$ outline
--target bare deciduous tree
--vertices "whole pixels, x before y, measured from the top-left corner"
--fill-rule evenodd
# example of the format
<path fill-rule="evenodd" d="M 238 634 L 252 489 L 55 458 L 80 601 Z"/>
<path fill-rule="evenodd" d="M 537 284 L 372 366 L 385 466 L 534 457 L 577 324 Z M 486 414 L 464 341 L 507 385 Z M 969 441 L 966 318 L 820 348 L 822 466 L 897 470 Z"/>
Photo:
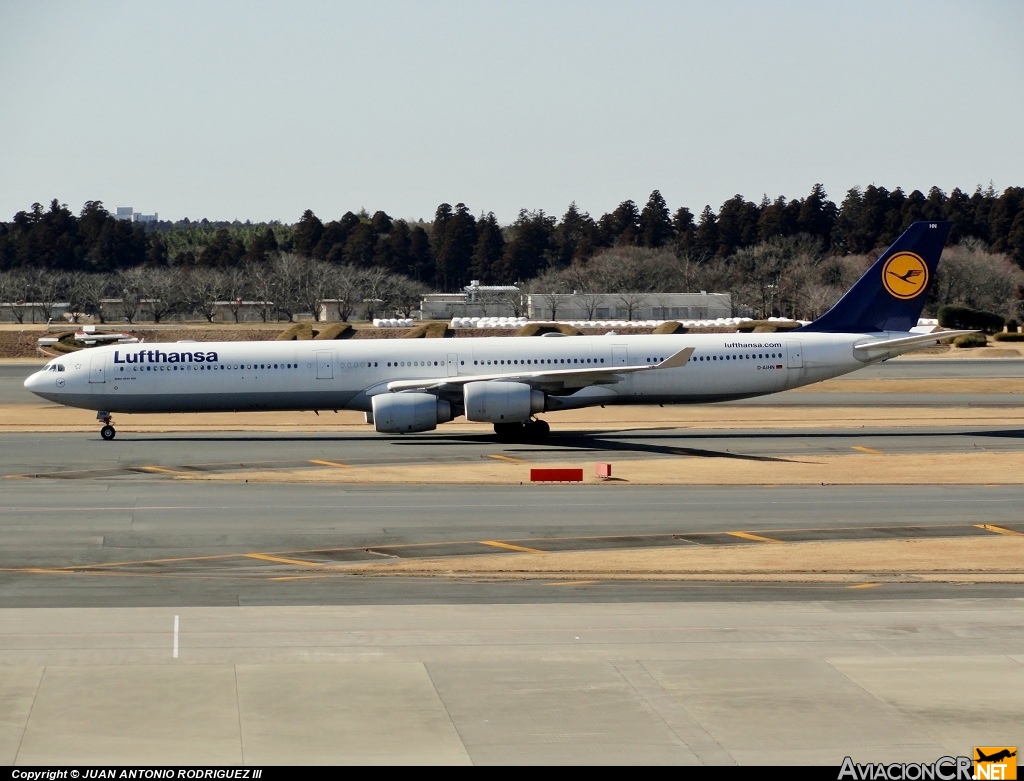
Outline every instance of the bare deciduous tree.
<path fill-rule="evenodd" d="M 981 243 L 967 240 L 959 245 L 947 248 L 943 254 L 932 296 L 936 305 L 960 305 L 1016 317 L 1020 315 L 1020 303 L 1017 292 L 1024 283 L 1024 273 L 1003 254 L 988 252 Z"/>
<path fill-rule="evenodd" d="M 221 294 L 224 298 L 236 324 L 240 321 L 244 303 L 253 294 L 253 266 L 263 266 L 263 264 L 251 264 L 253 265 L 235 266 L 230 267 L 223 272 Z M 266 313 L 262 319 L 266 322 Z"/>
<path fill-rule="evenodd" d="M 20 324 L 24 317 L 24 310 L 16 306 L 16 302 L 24 298 L 26 286 L 21 273 L 12 271 L 0 271 L 0 304 L 6 304 L 10 306 L 13 316 Z"/>
<path fill-rule="evenodd" d="M 403 276 L 392 275 L 392 286 L 394 291 L 393 300 L 393 306 L 405 318 L 411 317 L 412 312 L 420 306 L 424 295 L 426 291 L 426 287 L 420 283 Z"/>
<path fill-rule="evenodd" d="M 281 284 L 275 266 L 261 263 L 252 263 L 245 266 L 249 284 L 249 288 L 257 304 L 259 313 L 263 322 L 269 321 L 272 312 L 278 311 L 276 298 L 281 292 Z"/>
<path fill-rule="evenodd" d="M 112 276 L 105 274 L 76 272 L 71 277 L 69 281 L 68 293 L 69 307 L 72 317 L 72 322 L 77 323 L 82 315 L 89 315 L 99 320 L 101 324 L 106 322 L 102 301 L 108 294 L 108 290 L 112 281 Z"/>
<path fill-rule="evenodd" d="M 225 273 L 216 269 L 196 268 L 180 272 L 179 281 L 183 309 L 187 309 L 191 313 L 200 313 L 207 321 L 212 323 L 217 313 L 217 302 L 225 296 Z M 241 308 L 241 301 L 239 301 L 235 311 Z"/>
<path fill-rule="evenodd" d="M 339 320 L 347 322 L 354 314 L 357 306 L 364 297 L 364 276 L 361 270 L 349 264 L 343 264 L 331 267 L 326 282 L 325 290 L 328 298 L 332 300 L 332 305 L 338 316 Z"/>
<path fill-rule="evenodd" d="M 144 294 L 144 276 L 145 272 L 142 267 L 133 267 L 117 272 L 113 286 L 119 297 L 119 301 L 115 306 L 115 312 L 129 324 L 133 323 L 138 316 Z"/>
<path fill-rule="evenodd" d="M 66 298 L 67 282 L 67 275 L 46 269 L 36 268 L 29 272 L 31 283 L 34 293 L 34 304 L 42 319 L 49 323 L 52 319 L 56 305 L 62 298 Z"/>
<path fill-rule="evenodd" d="M 372 268 L 365 271 L 364 276 L 364 296 L 363 301 L 365 308 L 365 316 L 367 320 L 371 320 L 380 313 L 387 312 L 390 308 L 394 293 L 394 282 L 391 275 L 379 268 Z"/>
<path fill-rule="evenodd" d="M 175 269 L 142 267 L 143 274 L 141 278 L 142 306 L 150 315 L 155 323 L 159 323 L 181 310 L 184 304 L 184 300 L 179 271 Z"/>

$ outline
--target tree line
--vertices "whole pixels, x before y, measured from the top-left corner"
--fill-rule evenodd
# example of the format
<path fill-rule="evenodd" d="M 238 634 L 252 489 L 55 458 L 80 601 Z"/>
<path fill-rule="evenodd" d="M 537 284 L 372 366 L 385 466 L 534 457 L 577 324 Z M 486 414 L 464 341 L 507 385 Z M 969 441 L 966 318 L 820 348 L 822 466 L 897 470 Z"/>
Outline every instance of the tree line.
<path fill-rule="evenodd" d="M 68 272 L 39 269 L 0 271 L 0 301 L 17 322 L 47 322 L 54 318 L 59 304 L 67 304 L 70 318 L 77 323 L 82 313 L 98 319 L 100 323 L 148 321 L 159 323 L 173 319 L 214 321 L 218 315 L 239 322 L 251 311 L 264 322 L 291 321 L 301 314 L 318 316 L 322 312 L 332 319 L 374 318 L 398 313 L 407 318 L 418 307 L 427 289 L 404 276 L 391 274 L 378 269 L 360 269 L 347 264 L 334 265 L 283 251 L 265 263 L 246 262 L 230 268 L 136 266 L 107 273 Z"/>
<path fill-rule="evenodd" d="M 318 267 L 382 274 L 424 289 L 455 292 L 474 279 L 486 284 L 516 284 L 599 293 L 612 287 L 639 292 L 652 289 L 733 291 L 735 299 L 764 313 L 800 308 L 802 313 L 826 307 L 844 287 L 855 269 L 917 219 L 950 220 L 952 227 L 949 244 L 987 268 L 1002 282 L 981 298 L 1009 313 L 1020 297 L 1017 272 L 1024 267 L 1024 187 L 976 189 L 970 196 L 958 188 L 947 194 L 935 186 L 926 193 L 879 187 L 852 188 L 837 206 L 818 183 L 805 198 L 749 201 L 736 194 L 715 212 L 707 205 L 697 217 L 686 206 L 671 211 L 659 191 L 653 191 L 642 208 L 629 199 L 596 220 L 572 203 L 560 219 L 540 211 L 522 210 L 512 224 L 501 226 L 492 212 L 474 215 L 464 203 L 439 205 L 431 222 L 394 219 L 384 212 L 350 211 L 326 223 L 308 209 L 295 224 L 192 221 L 142 223 L 116 220 L 99 201 L 86 202 L 78 216 L 54 199 L 47 210 L 38 203 L 0 226 L 0 272 L 57 272 L 113 276 L 134 268 L 173 270 L 183 277 L 206 269 L 228 276 L 242 269 L 252 278 L 289 255 Z M 980 294 L 962 290 L 966 283 L 950 288 L 949 296 L 978 299 Z"/>

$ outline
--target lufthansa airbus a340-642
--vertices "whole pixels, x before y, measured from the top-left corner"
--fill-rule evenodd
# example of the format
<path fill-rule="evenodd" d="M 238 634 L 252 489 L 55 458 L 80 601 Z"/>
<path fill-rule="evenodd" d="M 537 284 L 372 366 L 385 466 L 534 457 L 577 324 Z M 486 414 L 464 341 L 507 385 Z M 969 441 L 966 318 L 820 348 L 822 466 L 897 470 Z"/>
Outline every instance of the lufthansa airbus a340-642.
<path fill-rule="evenodd" d="M 492 424 L 497 435 L 512 439 L 542 438 L 550 428 L 536 414 L 597 405 L 703 403 L 765 395 L 842 375 L 963 332 L 920 333 L 916 329 L 950 226 L 943 222 L 917 222 L 910 226 L 831 309 L 815 321 L 787 333 L 569 336 L 553 338 L 480 337 L 455 339 L 252 342 L 189 342 L 103 345 L 53 359 L 23 383 L 33 394 L 60 404 L 97 411 L 103 440 L 115 438 L 112 414 L 276 410 L 360 410 L 381 434 L 425 432 L 459 416 Z"/>

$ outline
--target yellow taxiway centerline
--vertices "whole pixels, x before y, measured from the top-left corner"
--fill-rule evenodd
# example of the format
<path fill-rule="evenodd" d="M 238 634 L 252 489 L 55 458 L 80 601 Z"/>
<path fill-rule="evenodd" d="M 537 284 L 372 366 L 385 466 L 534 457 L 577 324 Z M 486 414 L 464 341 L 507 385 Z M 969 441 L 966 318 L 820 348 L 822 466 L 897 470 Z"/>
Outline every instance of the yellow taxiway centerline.
<path fill-rule="evenodd" d="M 547 551 L 525 547 L 515 545 L 498 541 L 480 541 L 480 544 L 495 547 L 521 552 L 532 553 L 544 553 Z"/>
<path fill-rule="evenodd" d="M 142 466 L 137 469 L 149 473 L 157 473 L 181 475 L 190 474 L 189 472 L 179 470 L 175 470 L 158 466 Z"/>
<path fill-rule="evenodd" d="M 782 541 L 775 539 L 749 533 L 738 531 L 733 532 L 727 532 L 729 535 L 753 541 L 771 543 L 782 543 Z"/>
<path fill-rule="evenodd" d="M 1017 531 L 989 524 L 974 524 L 975 527 L 981 529 L 995 533 L 1004 535 L 1017 536 L 1024 536 L 1024 533 Z"/>
<path fill-rule="evenodd" d="M 322 566 L 320 563 L 277 557 L 265 554 L 253 553 L 248 554 L 244 554 L 245 557 L 260 560 L 276 563 L 295 565 L 309 567 L 318 567 Z"/>

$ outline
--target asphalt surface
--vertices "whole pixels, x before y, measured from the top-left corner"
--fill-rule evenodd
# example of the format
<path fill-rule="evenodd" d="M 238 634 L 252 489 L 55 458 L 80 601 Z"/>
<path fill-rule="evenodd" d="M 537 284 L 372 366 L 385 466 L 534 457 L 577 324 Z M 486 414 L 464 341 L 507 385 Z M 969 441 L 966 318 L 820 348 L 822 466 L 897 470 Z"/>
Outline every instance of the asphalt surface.
<path fill-rule="evenodd" d="M 294 577 L 305 572 L 295 561 L 328 564 L 425 556 L 508 555 L 510 545 L 535 550 L 597 550 L 747 543 L 730 532 L 754 533 L 783 541 L 985 536 L 978 523 L 1023 531 L 1018 486 L 811 486 L 807 487 L 539 486 L 358 486 L 183 482 L 136 469 L 70 480 L 46 478 L 5 479 L 0 485 L 5 543 L 0 552 L 0 606 L 122 606 L 260 604 L 289 605 L 484 602 L 763 599 L 850 599 L 856 594 L 840 586 L 730 587 L 664 583 L 608 583 L 556 589 L 533 583 L 461 583 L 438 578 L 420 581 L 333 577 L 329 579 Z M 963 588 L 939 585 L 878 588 L 870 597 L 964 593 Z M 1017 595 L 1019 586 L 973 586 L 972 594 Z"/>
<path fill-rule="evenodd" d="M 685 430 L 673 429 L 552 433 L 545 444 L 504 443 L 491 434 L 435 432 L 391 438 L 372 433 L 363 434 L 177 433 L 146 434 L 124 430 L 114 442 L 103 442 L 98 436 L 79 434 L 0 434 L 0 447 L 12 456 L 0 459 L 0 475 L 73 480 L 126 477 L 142 474 L 169 478 L 183 474 L 228 474 L 240 472 L 325 468 L 323 463 L 352 466 L 438 464 L 471 464 L 490 459 L 515 459 L 535 464 L 547 462 L 665 458 L 684 456 L 720 459 L 724 466 L 749 461 L 776 461 L 798 456 L 851 453 L 863 449 L 889 454 L 976 452 L 1018 454 L 1024 445 L 1024 431 L 1011 427 L 968 425 L 948 428 L 926 427 L 901 428 L 864 426 L 855 430 L 787 429 L 759 430 Z"/>
<path fill-rule="evenodd" d="M 12 765 L 493 764 L 839 764 L 845 755 L 857 762 L 924 762 L 971 753 L 973 745 L 1021 745 L 1024 706 L 1008 693 L 1024 687 L 1024 602 L 1019 585 L 681 583 L 357 577 L 339 567 L 325 577 L 302 566 L 416 557 L 506 556 L 522 548 L 545 551 L 760 545 L 742 533 L 779 541 L 950 538 L 991 535 L 983 523 L 1024 534 L 1020 486 L 643 486 L 625 485 L 390 486 L 182 481 L 177 473 L 317 468 L 315 461 L 357 464 L 466 464 L 497 456 L 532 461 L 691 457 L 720 459 L 723 464 L 870 448 L 893 454 L 987 450 L 1020 462 L 1024 432 L 1007 427 L 959 426 L 944 428 L 684 432 L 665 430 L 557 434 L 546 446 L 506 445 L 487 435 L 434 434 L 396 439 L 375 435 L 135 434 L 127 426 L 113 443 L 78 434 L 3 434 L 0 450 L 0 763 Z M 1024 376 L 1024 361 L 899 361 L 865 370 L 854 378 Z M 904 394 L 783 394 L 754 403 L 841 404 L 845 395 L 864 406 L 915 403 Z M 20 385 L 32 366 L 0 365 L 0 403 L 35 403 Z M 1015 406 L 1016 397 L 996 394 L 990 399 L 951 397 L 952 402 Z M 945 404 L 943 394 L 925 394 L 927 404 Z"/>
<path fill-rule="evenodd" d="M 667 486 L 347 486 L 311 484 L 179 481 L 180 475 L 325 468 L 329 465 L 475 464 L 490 459 L 518 459 L 531 463 L 690 457 L 721 460 L 724 469 L 748 462 L 869 450 L 888 454 L 990 452 L 1018 459 L 1024 446 L 1024 430 L 994 426 L 888 428 L 867 426 L 856 430 L 664 430 L 557 433 L 543 445 L 507 444 L 488 434 L 438 432 L 395 438 L 372 434 L 186 433 L 142 434 L 125 429 L 114 443 L 76 434 L 5 434 L 0 437 L 0 484 L 5 544 L 0 552 L 0 606 L 293 604 L 297 605 L 407 602 L 760 598 L 850 598 L 850 591 L 826 586 L 768 587 L 613 583 L 554 589 L 527 583 L 466 585 L 437 579 L 424 582 L 353 579 L 343 590 L 318 580 L 283 580 L 279 559 L 299 550 L 328 562 L 411 556 L 455 556 L 504 551 L 482 543 L 497 541 L 547 550 L 587 550 L 689 544 L 736 544 L 732 531 L 789 535 L 786 540 L 978 535 L 976 524 L 1019 525 L 1019 488 L 994 486 L 671 487 Z M 871 367 L 853 376 L 860 378 L 1024 377 L 1024 360 L 902 360 Z M 19 386 L 30 365 L 0 365 L 0 401 L 33 399 Z M 891 586 L 870 596 L 949 592 L 949 586 Z M 773 396 L 799 404 L 841 403 L 842 393 Z M 1008 586 L 978 586 L 976 593 L 1001 594 L 1014 591 Z M 878 394 L 890 405 L 906 403 L 906 394 Z M 1012 407 L 1017 398 L 1004 393 L 994 403 Z"/>

